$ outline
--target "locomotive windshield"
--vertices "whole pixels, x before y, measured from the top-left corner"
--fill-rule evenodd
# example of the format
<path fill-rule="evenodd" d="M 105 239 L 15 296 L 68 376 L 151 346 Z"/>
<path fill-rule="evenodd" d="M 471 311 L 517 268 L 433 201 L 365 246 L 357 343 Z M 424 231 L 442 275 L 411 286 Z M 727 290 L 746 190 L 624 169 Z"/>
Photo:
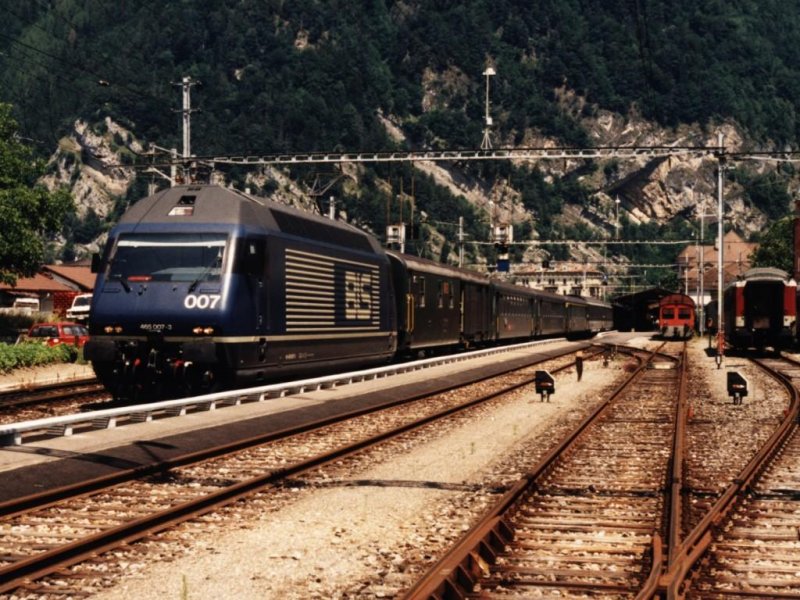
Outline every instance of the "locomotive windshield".
<path fill-rule="evenodd" d="M 225 234 L 210 233 L 212 234 L 192 233 L 181 234 L 172 233 L 168 234 L 124 234 L 120 236 L 115 252 L 110 262 L 108 278 L 121 281 L 125 285 L 129 282 L 153 281 L 174 282 L 187 282 L 218 281 L 221 274 L 227 238 Z"/>

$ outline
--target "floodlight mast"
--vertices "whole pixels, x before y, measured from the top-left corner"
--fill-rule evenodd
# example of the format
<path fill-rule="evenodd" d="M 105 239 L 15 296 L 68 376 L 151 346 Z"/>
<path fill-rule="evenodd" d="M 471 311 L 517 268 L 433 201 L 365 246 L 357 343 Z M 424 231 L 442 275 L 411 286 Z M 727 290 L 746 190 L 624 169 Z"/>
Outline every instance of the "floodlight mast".
<path fill-rule="evenodd" d="M 490 77 L 495 75 L 496 71 L 489 65 L 483 73 L 486 82 L 485 87 L 485 126 L 483 132 L 483 137 L 480 149 L 487 150 L 492 148 L 490 133 L 490 130 L 493 123 L 492 117 L 490 115 L 490 99 L 489 95 L 490 81 Z"/>

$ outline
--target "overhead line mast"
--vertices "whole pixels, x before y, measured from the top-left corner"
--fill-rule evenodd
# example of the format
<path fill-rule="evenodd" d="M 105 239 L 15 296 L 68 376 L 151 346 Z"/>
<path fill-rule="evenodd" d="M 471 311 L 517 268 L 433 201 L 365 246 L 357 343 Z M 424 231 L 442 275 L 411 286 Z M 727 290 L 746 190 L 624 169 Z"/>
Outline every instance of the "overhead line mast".
<path fill-rule="evenodd" d="M 181 81 L 173 84 L 182 87 L 182 108 L 180 112 L 182 113 L 183 135 L 183 151 L 182 156 L 184 161 L 188 161 L 191 156 L 191 113 L 196 111 L 191 108 L 191 87 L 199 83 L 188 76 L 184 76 Z"/>

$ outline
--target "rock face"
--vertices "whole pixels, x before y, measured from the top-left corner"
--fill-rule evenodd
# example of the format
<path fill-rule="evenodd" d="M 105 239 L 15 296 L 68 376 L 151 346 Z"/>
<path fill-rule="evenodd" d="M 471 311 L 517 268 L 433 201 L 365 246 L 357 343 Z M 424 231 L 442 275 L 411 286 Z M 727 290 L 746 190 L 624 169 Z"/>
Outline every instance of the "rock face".
<path fill-rule="evenodd" d="M 136 172 L 132 169 L 121 166 L 124 156 L 143 152 L 143 148 L 130 132 L 107 117 L 101 124 L 93 127 L 83 121 L 76 122 L 70 135 L 59 141 L 59 147 L 50 160 L 48 173 L 42 181 L 50 189 L 66 186 L 72 191 L 79 217 L 84 217 L 90 208 L 101 218 L 107 217 L 118 198 L 124 197 L 135 178 Z"/>
<path fill-rule="evenodd" d="M 603 236 L 611 237 L 618 223 L 617 215 L 634 223 L 663 222 L 679 218 L 697 222 L 701 213 L 716 213 L 717 197 L 716 158 L 710 153 L 704 156 L 692 155 L 664 158 L 609 159 L 597 160 L 598 168 L 590 175 L 582 176 L 581 182 L 594 193 L 589 205 L 568 204 L 556 220 L 565 225 L 583 224 Z M 127 129 L 107 118 L 95 126 L 78 120 L 70 135 L 61 140 L 50 161 L 49 173 L 42 182 L 50 188 L 66 185 L 72 192 L 81 218 L 91 209 L 103 220 L 109 215 L 118 201 L 126 196 L 136 176 L 134 169 L 124 167 L 126 159 L 143 152 L 143 147 Z M 724 134 L 726 151 L 738 151 L 745 145 L 743 136 L 734 125 L 726 124 L 708 129 L 690 125 L 668 130 L 645 121 L 634 112 L 625 116 L 587 108 L 581 99 L 566 89 L 556 91 L 562 110 L 579 118 L 597 147 L 661 146 L 716 146 L 718 132 Z M 516 225 L 535 221 L 536 216 L 525 210 L 520 201 L 520 194 L 505 181 L 482 181 L 466 174 L 455 164 L 420 162 L 414 166 L 432 177 L 455 195 L 463 196 L 485 214 L 487 222 L 510 222 Z M 274 200 L 311 210 L 327 212 L 327 195 L 319 191 L 326 184 L 301 185 L 279 169 L 267 168 L 249 176 L 246 182 Z M 742 188 L 725 178 L 725 220 L 745 235 L 764 229 L 767 218 L 745 198 Z M 447 105 L 447 97 L 466 85 L 459 73 L 447 73 L 441 75 L 428 74 L 426 97 L 429 108 Z M 586 165 L 584 160 L 542 160 L 536 165 L 550 178 L 557 178 Z M 357 190 L 363 169 L 356 165 L 344 165 L 340 172 L 347 190 Z M 557 141 L 543 137 L 534 131 L 526 131 L 522 137 L 524 147 L 558 147 Z M 378 115 L 386 130 L 395 141 L 402 143 L 404 137 L 400 121 L 389 116 Z M 586 259 L 584 249 L 572 255 Z M 504 140 L 495 140 L 495 147 L 504 146 Z"/>

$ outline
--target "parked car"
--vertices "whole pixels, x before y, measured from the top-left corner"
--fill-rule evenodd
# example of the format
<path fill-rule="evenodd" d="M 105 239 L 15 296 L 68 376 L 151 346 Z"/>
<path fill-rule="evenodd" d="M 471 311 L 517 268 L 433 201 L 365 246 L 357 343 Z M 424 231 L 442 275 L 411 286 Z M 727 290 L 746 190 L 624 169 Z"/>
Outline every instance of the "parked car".
<path fill-rule="evenodd" d="M 87 323 L 89 316 L 90 306 L 92 298 L 92 293 L 87 294 L 80 294 L 74 297 L 71 307 L 66 312 L 66 317 L 72 321 L 82 323 Z"/>
<path fill-rule="evenodd" d="M 0 312 L 8 314 L 25 315 L 29 315 L 41 311 L 40 300 L 36 298 L 24 297 L 20 297 L 15 299 L 12 306 L 0 308 Z"/>
<path fill-rule="evenodd" d="M 27 341 L 40 341 L 50 346 L 55 346 L 59 344 L 70 344 L 82 348 L 89 338 L 88 329 L 83 325 L 71 322 L 60 322 L 58 323 L 41 323 L 33 325 L 29 330 L 27 336 Z"/>

